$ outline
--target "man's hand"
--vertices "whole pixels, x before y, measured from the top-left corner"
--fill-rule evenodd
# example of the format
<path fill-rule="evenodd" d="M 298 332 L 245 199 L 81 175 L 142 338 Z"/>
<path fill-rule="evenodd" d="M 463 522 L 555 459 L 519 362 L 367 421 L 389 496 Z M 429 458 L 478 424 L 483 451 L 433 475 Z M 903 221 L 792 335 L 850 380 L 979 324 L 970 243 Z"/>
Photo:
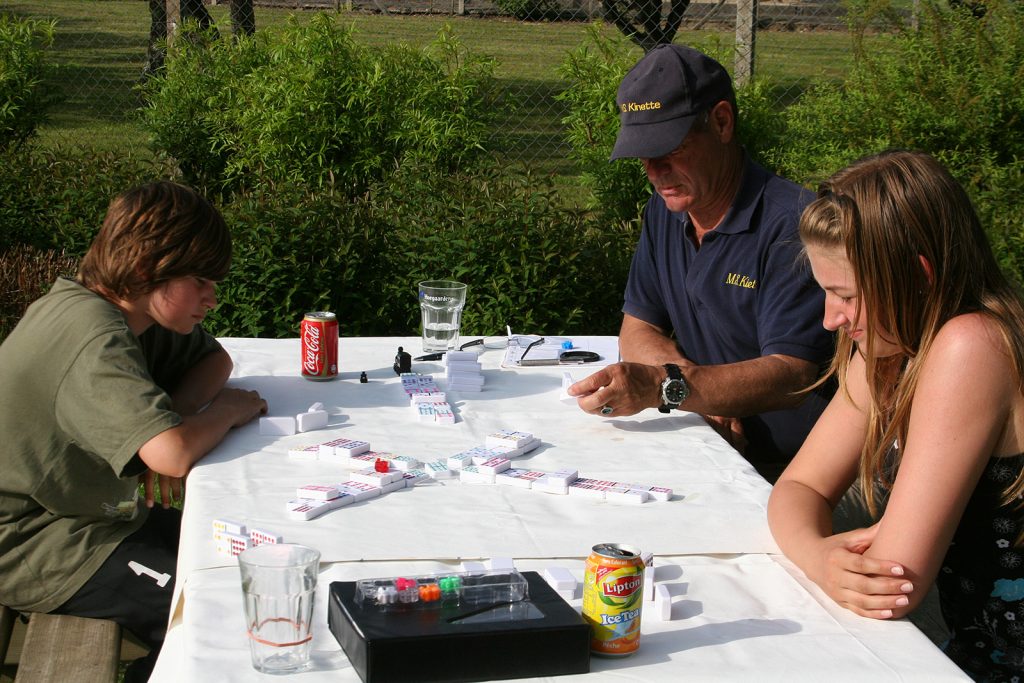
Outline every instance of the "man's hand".
<path fill-rule="evenodd" d="M 915 589 L 912 583 L 903 578 L 904 568 L 898 563 L 865 557 L 863 553 L 871 546 L 878 528 L 877 524 L 870 527 L 831 536 L 824 540 L 822 562 L 823 575 L 817 583 L 837 603 L 862 616 L 878 619 L 887 619 L 893 617 L 893 609 L 907 605 L 909 601 L 908 595 Z"/>
<path fill-rule="evenodd" d="M 183 502 L 184 485 L 184 479 L 159 474 L 147 469 L 145 473 L 139 476 L 139 480 L 144 486 L 144 494 L 146 507 L 151 509 L 154 505 L 154 483 L 158 483 L 162 505 L 163 509 L 168 509 L 174 501 L 179 503 Z"/>
<path fill-rule="evenodd" d="M 588 377 L 570 386 L 567 391 L 572 396 L 578 397 L 578 406 L 586 412 L 606 416 L 626 416 L 635 414 L 648 408 L 661 406 L 661 384 L 666 375 L 664 368 L 637 363 L 616 363 L 600 370 Z"/>

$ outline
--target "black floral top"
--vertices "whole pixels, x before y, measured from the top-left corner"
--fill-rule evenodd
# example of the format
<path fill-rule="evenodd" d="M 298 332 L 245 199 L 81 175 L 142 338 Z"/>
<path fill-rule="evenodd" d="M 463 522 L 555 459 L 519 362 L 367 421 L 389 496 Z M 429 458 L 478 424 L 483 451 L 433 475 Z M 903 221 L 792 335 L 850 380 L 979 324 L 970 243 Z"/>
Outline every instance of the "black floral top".
<path fill-rule="evenodd" d="M 975 680 L 1024 682 L 1024 546 L 1016 546 L 1015 542 L 1024 525 L 1024 509 L 1019 508 L 1020 498 L 1006 506 L 999 506 L 1000 493 L 1021 474 L 1024 458 L 1023 454 L 1012 457 L 991 459 L 969 501 L 937 578 L 942 614 L 951 631 L 951 637 L 945 648 L 946 654 Z"/>

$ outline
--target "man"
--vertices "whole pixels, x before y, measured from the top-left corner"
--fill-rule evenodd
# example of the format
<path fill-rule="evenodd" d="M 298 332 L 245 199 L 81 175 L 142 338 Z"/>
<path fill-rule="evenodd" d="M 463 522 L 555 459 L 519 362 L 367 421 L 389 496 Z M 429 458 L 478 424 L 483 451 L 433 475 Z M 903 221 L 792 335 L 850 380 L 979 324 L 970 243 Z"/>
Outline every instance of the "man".
<path fill-rule="evenodd" d="M 601 370 L 569 389 L 586 412 L 619 417 L 656 407 L 666 412 L 676 408 L 703 415 L 772 482 L 797 450 L 832 394 L 831 386 L 805 393 L 799 391 L 813 384 L 833 354 L 832 336 L 822 327 L 823 297 L 801 259 L 796 223 L 811 194 L 751 162 L 737 139 L 735 97 L 729 76 L 721 65 L 696 50 L 678 45 L 661 45 L 643 57 L 621 82 L 617 97 L 621 126 L 611 159 L 640 158 L 655 190 L 645 210 L 643 229 L 627 283 L 620 339 L 622 362 Z"/>

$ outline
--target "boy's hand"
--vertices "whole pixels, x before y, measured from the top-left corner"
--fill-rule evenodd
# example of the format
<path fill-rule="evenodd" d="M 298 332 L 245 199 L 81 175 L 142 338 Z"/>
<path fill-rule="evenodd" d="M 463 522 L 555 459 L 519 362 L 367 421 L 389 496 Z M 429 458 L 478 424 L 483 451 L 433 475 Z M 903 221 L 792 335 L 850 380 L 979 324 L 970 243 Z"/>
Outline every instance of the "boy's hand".
<path fill-rule="evenodd" d="M 158 483 L 162 505 L 163 509 L 168 509 L 173 501 L 179 503 L 183 502 L 184 479 L 163 475 L 159 475 L 151 470 L 147 470 L 144 474 L 139 476 L 140 483 L 144 484 L 144 494 L 146 507 L 151 509 L 154 505 L 154 482 Z"/>
<path fill-rule="evenodd" d="M 255 391 L 232 388 L 224 388 L 218 393 L 213 402 L 222 405 L 235 416 L 232 425 L 234 427 L 242 426 L 258 416 L 268 414 L 268 403 Z"/>

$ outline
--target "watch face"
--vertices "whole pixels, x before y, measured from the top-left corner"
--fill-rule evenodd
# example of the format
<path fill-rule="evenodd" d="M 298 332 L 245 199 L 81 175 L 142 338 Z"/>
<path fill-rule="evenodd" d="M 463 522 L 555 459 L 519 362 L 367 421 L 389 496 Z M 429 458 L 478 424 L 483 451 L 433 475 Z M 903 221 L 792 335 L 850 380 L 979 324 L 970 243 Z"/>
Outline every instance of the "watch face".
<path fill-rule="evenodd" d="M 687 399 L 690 392 L 685 380 L 681 379 L 667 379 L 662 386 L 662 396 L 665 403 L 672 405 L 678 405 Z"/>

